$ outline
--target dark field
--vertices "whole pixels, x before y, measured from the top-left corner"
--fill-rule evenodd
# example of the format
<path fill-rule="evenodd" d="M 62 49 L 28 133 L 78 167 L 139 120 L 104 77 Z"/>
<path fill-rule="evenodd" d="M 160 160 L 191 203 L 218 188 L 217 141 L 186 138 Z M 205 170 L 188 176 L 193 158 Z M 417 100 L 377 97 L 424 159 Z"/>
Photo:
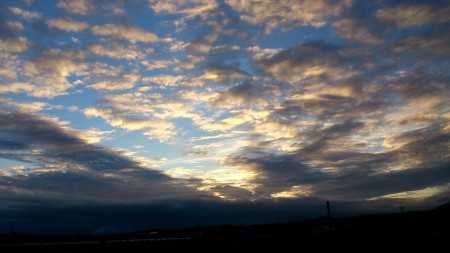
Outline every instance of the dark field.
<path fill-rule="evenodd" d="M 158 241 L 136 242 L 97 242 L 90 244 L 73 244 L 57 245 L 41 244 L 43 245 L 3 246 L 0 247 L 0 252 L 47 252 L 51 253 L 94 252 L 249 252 L 299 252 L 305 249 L 328 250 L 360 250 L 363 252 L 370 250 L 383 250 L 395 248 L 412 249 L 425 248 L 429 250 L 446 248 L 450 239 L 450 235 L 429 235 L 391 236 L 373 236 L 369 237 L 361 236 L 323 236 L 298 237 L 282 238 L 266 238 L 226 239 L 202 240 Z"/>

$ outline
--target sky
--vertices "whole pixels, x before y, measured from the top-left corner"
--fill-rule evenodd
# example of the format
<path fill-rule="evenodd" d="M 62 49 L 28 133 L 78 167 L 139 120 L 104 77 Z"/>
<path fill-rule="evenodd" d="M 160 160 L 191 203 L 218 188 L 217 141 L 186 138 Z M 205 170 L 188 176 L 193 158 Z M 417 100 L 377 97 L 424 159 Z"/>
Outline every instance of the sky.
<path fill-rule="evenodd" d="M 0 232 L 8 232 L 10 223 L 15 222 L 17 232 L 42 233 L 108 233 L 160 227 L 181 227 L 194 225 L 267 223 L 301 219 L 326 215 L 325 202 L 330 199 L 334 215 L 352 215 L 367 212 L 397 210 L 399 206 L 437 206 L 450 200 L 450 1 L 281 0 L 277 1 L 237 0 L 132 0 L 128 1 L 84 0 L 8 0 L 0 2 Z"/>

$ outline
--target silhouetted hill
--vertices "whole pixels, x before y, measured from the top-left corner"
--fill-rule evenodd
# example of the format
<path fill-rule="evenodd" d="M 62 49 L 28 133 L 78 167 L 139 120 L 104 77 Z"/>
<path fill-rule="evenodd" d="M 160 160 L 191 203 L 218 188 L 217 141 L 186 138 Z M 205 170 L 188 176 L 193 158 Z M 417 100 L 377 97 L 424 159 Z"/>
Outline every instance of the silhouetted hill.
<path fill-rule="evenodd" d="M 450 211 L 450 203 L 445 203 L 447 204 L 444 204 L 430 211 L 432 212 L 439 213 L 443 213 L 443 214 L 447 213 L 447 215 Z"/>
<path fill-rule="evenodd" d="M 359 243 L 369 244 L 376 248 L 381 248 L 390 245 L 400 245 L 404 248 L 420 246 L 435 247 L 446 244 L 450 239 L 450 204 L 445 204 L 435 209 L 426 211 L 413 211 L 402 213 L 367 215 L 339 219 L 333 218 L 329 219 L 325 217 L 295 222 L 241 226 L 222 225 L 218 226 L 201 226 L 179 229 L 153 229 L 128 233 L 92 236 L 82 235 L 63 236 L 59 235 L 35 235 L 9 234 L 0 236 L 0 251 L 5 252 L 24 252 L 21 250 L 37 252 L 82 252 L 96 250 L 140 249 L 157 250 L 180 250 L 196 252 L 201 251 L 227 251 L 231 250 L 260 249 L 277 251 L 290 249 L 299 245 L 325 248 L 338 247 L 355 247 Z"/>

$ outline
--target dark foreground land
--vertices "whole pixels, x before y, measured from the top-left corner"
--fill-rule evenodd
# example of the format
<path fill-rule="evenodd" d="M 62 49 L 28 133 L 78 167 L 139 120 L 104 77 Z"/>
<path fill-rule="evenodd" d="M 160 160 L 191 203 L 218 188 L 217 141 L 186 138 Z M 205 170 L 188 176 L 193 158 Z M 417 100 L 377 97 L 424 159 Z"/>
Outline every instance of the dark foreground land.
<path fill-rule="evenodd" d="M 333 219 L 321 218 L 299 222 L 244 226 L 221 226 L 199 227 L 171 230 L 151 230 L 122 234 L 95 236 L 54 236 L 11 234 L 0 236 L 0 252 L 93 252 L 240 252 L 299 252 L 307 250 L 349 250 L 361 252 L 398 249 L 404 250 L 442 250 L 447 251 L 450 244 L 450 203 L 433 210 L 383 215 L 369 215 L 343 219 Z"/>

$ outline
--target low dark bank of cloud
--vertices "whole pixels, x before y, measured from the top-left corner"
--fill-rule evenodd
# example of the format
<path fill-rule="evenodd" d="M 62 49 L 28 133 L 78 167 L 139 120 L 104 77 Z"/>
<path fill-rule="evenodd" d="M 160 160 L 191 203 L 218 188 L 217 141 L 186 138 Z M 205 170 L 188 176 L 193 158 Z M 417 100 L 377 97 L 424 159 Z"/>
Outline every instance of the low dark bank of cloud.
<path fill-rule="evenodd" d="M 181 228 L 195 226 L 220 225 L 242 225 L 263 224 L 298 221 L 306 219 L 326 216 L 326 203 L 325 199 L 310 198 L 291 200 L 261 200 L 253 202 L 226 202 L 218 200 L 178 199 L 147 202 L 105 202 L 101 203 L 93 201 L 67 201 L 44 199 L 29 198 L 25 199 L 17 199 L 16 204 L 10 204 L 10 210 L 1 209 L 0 214 L 2 218 L 0 233 L 9 233 L 11 221 L 15 223 L 15 231 L 19 233 L 58 234 L 101 234 L 127 232 L 148 229 Z M 368 202 L 331 202 L 333 217 L 344 217 L 383 212 L 399 212 L 399 206 L 393 208 L 392 203 L 385 203 L 381 201 Z M 432 202 L 435 207 L 436 202 Z"/>

